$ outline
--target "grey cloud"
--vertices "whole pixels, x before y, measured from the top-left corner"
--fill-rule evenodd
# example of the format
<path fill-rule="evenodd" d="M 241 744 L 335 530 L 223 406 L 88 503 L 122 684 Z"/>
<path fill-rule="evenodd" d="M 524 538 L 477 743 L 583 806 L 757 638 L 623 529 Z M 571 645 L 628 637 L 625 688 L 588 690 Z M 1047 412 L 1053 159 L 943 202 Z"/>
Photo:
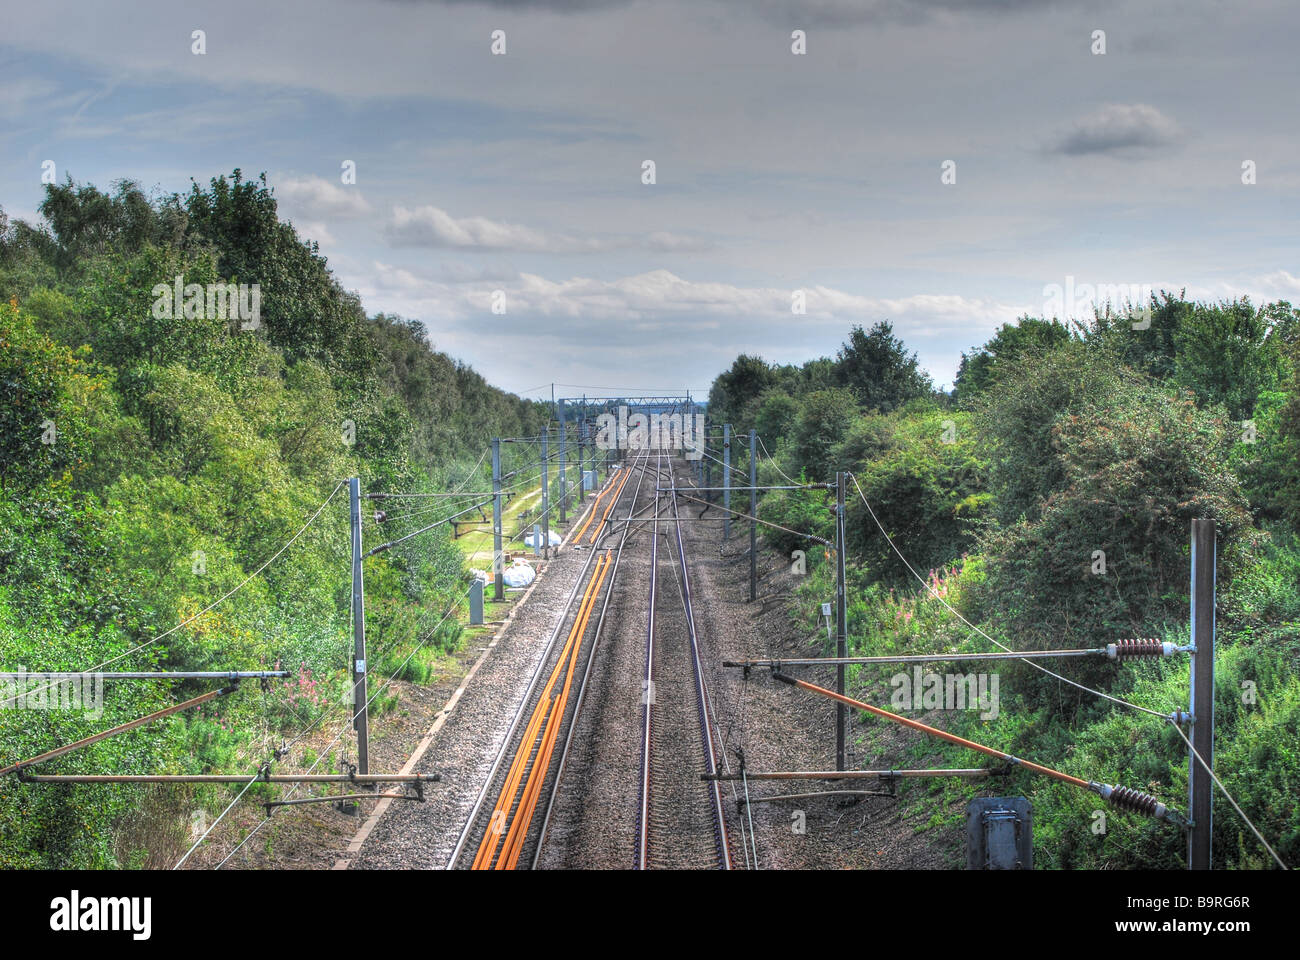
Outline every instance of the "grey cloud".
<path fill-rule="evenodd" d="M 515 10 L 537 10 L 562 13 L 583 12 L 598 9 L 624 7 L 629 5 L 634 0 L 394 0 L 394 2 L 405 4 L 431 3 L 447 6 L 479 6 Z"/>
<path fill-rule="evenodd" d="M 1108 104 L 1076 121 L 1073 128 L 1048 147 L 1049 152 L 1074 156 L 1092 154 L 1128 154 L 1171 146 L 1179 141 L 1181 134 L 1178 124 L 1154 107 L 1144 104 Z"/>
<path fill-rule="evenodd" d="M 917 23 L 929 19 L 936 14 L 998 15 L 1059 5 L 1084 5 L 1089 0 L 713 0 L 714 6 L 729 6 L 747 12 L 754 11 L 772 22 L 795 27 L 822 26 L 844 26 L 884 21 Z M 546 12 L 564 14 L 623 8 L 632 4 L 635 0 L 392 0 L 399 3 L 432 3 L 445 6 L 475 6 L 506 10 Z"/>

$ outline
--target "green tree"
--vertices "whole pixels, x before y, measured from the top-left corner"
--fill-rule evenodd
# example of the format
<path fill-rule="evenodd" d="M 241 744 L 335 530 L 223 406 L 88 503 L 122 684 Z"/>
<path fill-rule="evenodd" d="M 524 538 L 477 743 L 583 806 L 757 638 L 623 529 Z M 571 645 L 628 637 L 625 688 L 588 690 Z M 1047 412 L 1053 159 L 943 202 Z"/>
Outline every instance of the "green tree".
<path fill-rule="evenodd" d="M 70 480 L 72 472 L 83 464 L 93 443 L 87 427 L 93 393 L 104 388 L 104 380 L 88 360 L 86 350 L 74 350 L 42 335 L 29 316 L 13 302 L 0 305 L 0 382 L 4 388 L 0 396 L 0 488 L 26 490 L 45 483 Z"/>
<path fill-rule="evenodd" d="M 892 325 L 887 321 L 879 321 L 868 333 L 860 326 L 853 326 L 849 339 L 837 354 L 834 370 L 837 383 L 849 389 L 863 406 L 885 412 L 895 409 L 909 400 L 927 395 L 934 388 L 929 378 L 919 369 L 915 352 L 909 355 L 903 342 L 892 334 Z"/>
<path fill-rule="evenodd" d="M 1070 340 L 1043 352 L 1031 351 L 1002 364 L 995 382 L 973 401 L 976 422 L 990 466 L 990 487 L 995 517 L 1007 524 L 1022 516 L 1035 520 L 1048 496 L 1066 486 L 1065 470 L 1056 448 L 1060 444 L 1055 429 L 1061 417 L 1083 414 L 1108 400 L 1124 377 L 1135 379 L 1137 375 L 1122 373 L 1116 358 L 1102 343 L 1090 344 Z"/>
<path fill-rule="evenodd" d="M 715 422 L 730 422 L 737 433 L 747 432 L 753 426 L 762 395 L 775 384 L 776 378 L 770 365 L 760 357 L 742 354 L 735 360 L 730 368 L 716 378 L 710 389 L 708 404 L 711 419 Z"/>
<path fill-rule="evenodd" d="M 767 444 L 774 450 L 778 441 L 791 435 L 799 412 L 799 403 L 787 393 L 772 389 L 764 395 L 755 418 L 754 427 Z"/>
<path fill-rule="evenodd" d="M 1269 337 L 1269 316 L 1244 299 L 1216 305 L 1198 305 L 1184 317 L 1176 335 L 1175 381 L 1194 392 L 1201 403 L 1224 403 L 1231 418 L 1241 421 L 1251 417 L 1257 397 L 1264 391 L 1277 388 L 1282 372 L 1282 356 L 1279 348 L 1280 338 Z"/>
<path fill-rule="evenodd" d="M 833 475 L 840 466 L 836 461 L 834 451 L 843 440 L 856 414 L 857 408 L 853 395 L 847 390 L 839 388 L 812 392 L 802 400 L 794 429 L 795 453 L 799 464 L 813 477 L 825 478 Z"/>
<path fill-rule="evenodd" d="M 239 168 L 229 177 L 212 178 L 206 191 L 194 183 L 184 201 L 188 222 L 187 243 L 209 244 L 215 250 L 218 273 L 236 283 L 258 284 L 261 291 L 261 318 L 269 340 L 283 350 L 289 360 L 310 359 L 359 381 L 374 364 L 375 353 L 366 318 L 356 296 L 343 290 L 329 270 L 315 243 L 301 241 L 292 225 L 278 220 L 276 202 L 263 173 L 257 181 L 245 181 Z"/>
<path fill-rule="evenodd" d="M 996 378 L 999 367 L 1013 360 L 1028 350 L 1049 349 L 1071 339 L 1070 330 L 1058 320 L 1044 320 L 1025 316 L 1014 324 L 1005 324 L 980 348 L 969 354 L 963 353 L 954 382 L 954 392 L 958 401 L 966 401 L 989 388 Z"/>
<path fill-rule="evenodd" d="M 980 445 L 968 414 L 937 409 L 911 412 L 910 416 L 900 419 L 887 449 L 853 466 L 856 481 L 884 528 L 922 573 L 951 564 L 973 546 L 978 530 L 975 524 L 988 513 L 991 497 L 987 490 L 988 465 L 979 454 Z M 863 562 L 868 581 L 879 580 L 896 585 L 912 584 L 912 576 L 890 547 L 851 483 L 846 529 L 851 555 Z"/>

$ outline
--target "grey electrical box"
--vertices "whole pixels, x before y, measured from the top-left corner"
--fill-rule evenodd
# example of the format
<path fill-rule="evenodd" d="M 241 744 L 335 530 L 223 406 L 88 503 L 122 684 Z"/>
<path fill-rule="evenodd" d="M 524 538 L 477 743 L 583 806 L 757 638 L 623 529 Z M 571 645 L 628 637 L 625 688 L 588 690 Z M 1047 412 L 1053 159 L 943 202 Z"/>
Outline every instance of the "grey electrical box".
<path fill-rule="evenodd" d="M 589 491 L 594 490 L 596 483 L 596 472 L 594 469 L 584 471 L 583 476 L 583 484 L 584 490 Z"/>
<path fill-rule="evenodd" d="M 472 582 L 469 596 L 470 620 L 470 625 L 482 625 L 484 621 L 484 583 L 476 577 Z"/>
<path fill-rule="evenodd" d="M 996 798 L 977 798 L 971 801 L 967 811 L 967 868 L 971 870 L 1032 870 L 1032 806 L 1025 797 L 1000 797 Z"/>

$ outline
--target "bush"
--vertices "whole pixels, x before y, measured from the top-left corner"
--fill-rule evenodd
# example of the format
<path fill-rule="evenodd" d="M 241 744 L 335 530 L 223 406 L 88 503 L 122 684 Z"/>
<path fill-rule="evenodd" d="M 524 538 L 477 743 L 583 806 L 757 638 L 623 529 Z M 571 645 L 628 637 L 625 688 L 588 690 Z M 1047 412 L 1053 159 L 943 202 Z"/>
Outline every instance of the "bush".
<path fill-rule="evenodd" d="M 1197 408 L 1190 399 L 1149 385 L 1130 384 L 1118 389 L 1092 411 L 1061 416 L 1054 428 L 1049 448 L 1063 487 L 1046 499 L 1034 520 L 1024 520 L 987 532 L 980 545 L 989 569 L 983 607 L 1014 647 L 1042 647 L 1044 636 L 1052 636 L 1054 645 L 1100 645 L 1121 637 L 1154 635 L 1163 621 L 1181 618 L 1186 610 L 1189 529 L 1192 518 L 1212 518 L 1217 524 L 1221 582 L 1226 588 L 1256 539 L 1236 477 L 1226 467 L 1232 436 L 1225 421 Z M 1108 667 L 1081 664 L 1075 676 L 1088 685 L 1106 682 Z"/>

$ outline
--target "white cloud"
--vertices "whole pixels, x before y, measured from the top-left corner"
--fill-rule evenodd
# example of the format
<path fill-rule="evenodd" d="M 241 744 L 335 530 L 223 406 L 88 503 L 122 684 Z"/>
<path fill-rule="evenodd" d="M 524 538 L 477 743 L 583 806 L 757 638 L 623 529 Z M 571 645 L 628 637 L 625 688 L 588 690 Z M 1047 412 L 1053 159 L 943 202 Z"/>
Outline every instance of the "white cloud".
<path fill-rule="evenodd" d="M 336 184 L 315 174 L 301 177 L 288 176 L 274 182 L 275 195 L 280 203 L 291 215 L 297 214 L 317 220 L 325 218 L 347 219 L 362 217 L 371 212 L 371 207 L 355 186 Z"/>
<path fill-rule="evenodd" d="M 551 232 L 477 216 L 458 218 L 437 206 L 427 205 L 411 208 L 399 205 L 395 207 L 385 230 L 389 241 L 395 247 L 422 247 L 499 252 L 503 251 L 554 254 L 599 253 L 638 248 L 664 253 L 700 252 L 715 247 L 711 241 L 665 231 L 655 231 L 643 237 L 624 235 L 610 237 L 576 236 Z"/>
<path fill-rule="evenodd" d="M 966 334 L 972 329 L 1011 321 L 1027 307 L 953 295 L 921 294 L 899 298 L 871 298 L 823 286 L 805 288 L 806 313 L 798 316 L 791 311 L 793 290 L 769 287 L 747 287 L 726 283 L 688 280 L 664 269 L 608 280 L 580 277 L 556 281 L 526 271 L 510 279 L 455 283 L 418 276 L 411 271 L 376 261 L 372 273 L 376 295 L 399 294 L 406 304 L 434 317 L 465 319 L 488 315 L 491 293 L 498 288 L 506 292 L 507 314 L 499 323 L 524 328 L 542 317 L 602 330 L 604 338 L 619 338 L 621 329 L 684 331 L 719 327 L 719 321 L 743 321 L 746 335 L 760 330 L 779 331 L 817 326 L 844 332 L 854 323 L 868 324 L 886 318 L 920 336 Z"/>
<path fill-rule="evenodd" d="M 1035 307 L 938 293 L 892 298 L 871 298 L 824 286 L 805 287 L 807 314 L 792 314 L 790 289 L 687 279 L 663 268 L 609 280 L 585 277 L 554 280 L 525 271 L 509 279 L 453 282 L 377 261 L 360 278 L 345 277 L 345 284 L 357 286 L 369 310 L 393 312 L 423 320 L 440 346 L 466 358 L 478 369 L 508 387 L 536 377 L 536 357 L 547 356 L 555 375 L 576 382 L 607 383 L 612 370 L 641 380 L 670 370 L 686 382 L 705 386 L 741 352 L 757 353 L 774 362 L 799 362 L 835 351 L 855 323 L 867 326 L 888 319 L 939 381 L 950 381 L 960 350 L 984 342 L 995 328 Z M 490 308 L 494 290 L 505 291 L 506 314 L 493 315 Z M 481 333 L 489 329 L 497 346 L 486 350 Z M 498 345 L 509 342 L 515 348 L 501 352 Z"/>
<path fill-rule="evenodd" d="M 322 246 L 335 246 L 339 242 L 325 223 L 319 221 L 299 220 L 294 223 L 298 234 L 303 240 L 314 240 Z"/>
<path fill-rule="evenodd" d="M 496 251 L 508 250 L 547 253 L 560 253 L 599 249 L 599 245 L 592 242 L 585 243 L 563 235 L 551 234 L 520 225 L 494 221 L 484 217 L 457 218 L 438 207 L 426 205 L 412 208 L 397 205 L 387 227 L 388 240 L 396 246 L 473 249 Z"/>
<path fill-rule="evenodd" d="M 716 245 L 709 241 L 694 237 L 682 235 L 664 231 L 658 231 L 650 234 L 646 239 L 645 246 L 650 250 L 667 253 L 686 252 L 700 252 L 713 249 Z"/>
<path fill-rule="evenodd" d="M 5 95 L 0 100 L 0 118 L 8 120 L 16 119 L 22 116 L 29 110 L 44 107 L 48 108 L 56 96 L 59 87 L 49 79 L 31 76 L 19 77 L 11 75 L 5 80 Z"/>

